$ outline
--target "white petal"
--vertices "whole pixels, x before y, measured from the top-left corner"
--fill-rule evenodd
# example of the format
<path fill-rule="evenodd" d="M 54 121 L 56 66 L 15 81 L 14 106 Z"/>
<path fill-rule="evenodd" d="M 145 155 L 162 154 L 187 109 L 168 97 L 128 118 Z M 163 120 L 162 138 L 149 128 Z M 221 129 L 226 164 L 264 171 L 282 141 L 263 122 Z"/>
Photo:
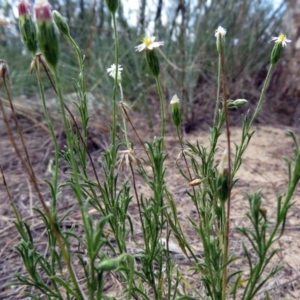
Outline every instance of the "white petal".
<path fill-rule="evenodd" d="M 174 94 L 170 102 L 171 105 L 177 103 L 179 103 L 179 99 L 177 95 L 178 94 Z"/>
<path fill-rule="evenodd" d="M 146 47 L 144 43 L 142 44 L 141 44 L 135 47 L 135 50 L 140 52 L 144 50 Z"/>

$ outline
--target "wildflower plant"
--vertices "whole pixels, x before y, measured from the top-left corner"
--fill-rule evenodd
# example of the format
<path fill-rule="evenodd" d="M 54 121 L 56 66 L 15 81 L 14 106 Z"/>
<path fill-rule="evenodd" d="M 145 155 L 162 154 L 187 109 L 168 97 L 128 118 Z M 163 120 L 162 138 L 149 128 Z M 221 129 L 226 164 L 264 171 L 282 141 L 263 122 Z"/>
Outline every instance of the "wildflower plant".
<path fill-rule="evenodd" d="M 191 245 L 179 218 L 175 201 L 166 181 L 166 161 L 168 154 L 164 148 L 166 127 L 165 97 L 162 91 L 160 61 L 156 51 L 165 42 L 155 42 L 155 37 L 145 37 L 142 43 L 134 49 L 138 52 L 145 51 L 147 62 L 156 83 L 160 103 L 161 125 L 160 137 L 147 142 L 140 136 L 131 119 L 129 106 L 125 104 L 122 85 L 122 67 L 119 63 L 119 44 L 116 17 L 119 0 L 106 0 L 113 22 L 115 61 L 107 70 L 107 76 L 113 77 L 114 85 L 111 96 L 112 106 L 112 117 L 110 131 L 110 146 L 103 153 L 98 166 L 92 158 L 87 148 L 89 119 L 86 95 L 84 56 L 72 36 L 67 22 L 59 12 L 51 10 L 50 4 L 45 0 L 37 2 L 35 6 L 36 24 L 32 19 L 27 2 L 21 0 L 19 4 L 20 30 L 24 43 L 33 56 L 31 70 L 36 72 L 45 118 L 51 133 L 54 147 L 54 161 L 48 165 L 53 178 L 47 182 L 51 195 L 51 204 L 47 204 L 41 191 L 17 119 L 7 83 L 9 79 L 8 67 L 5 61 L 0 60 L 0 76 L 6 90 L 22 149 L 16 142 L 8 117 L 0 100 L 0 107 L 13 147 L 30 179 L 41 204 L 41 208 L 35 208 L 36 215 L 41 219 L 46 230 L 47 246 L 44 252 L 40 251 L 35 243 L 34 232 L 18 211 L 7 185 L 5 185 L 15 216 L 20 239 L 16 247 L 27 273 L 16 273 L 13 284 L 27 286 L 26 295 L 34 299 L 42 297 L 53 299 L 115 299 L 104 292 L 107 274 L 111 273 L 123 289 L 117 297 L 131 299 L 253 299 L 262 288 L 281 268 L 276 266 L 267 273 L 265 269 L 276 252 L 273 246 L 283 234 L 289 209 L 292 205 L 292 197 L 300 178 L 300 149 L 294 133 L 290 132 L 296 151 L 293 160 L 286 159 L 288 170 L 288 185 L 284 194 L 278 196 L 276 221 L 270 230 L 268 217 L 262 206 L 261 191 L 246 195 L 250 208 L 247 215 L 252 227 L 241 226 L 238 230 L 244 237 L 242 249 L 248 263 L 250 274 L 244 274 L 242 268 L 233 269 L 232 265 L 237 259 L 230 250 L 231 191 L 237 180 L 236 175 L 242 163 L 242 157 L 254 133 L 251 127 L 262 107 L 272 71 L 282 54 L 283 49 L 290 41 L 283 34 L 273 39 L 275 43 L 271 54 L 270 65 L 257 106 L 252 115 L 249 110 L 242 118 L 241 142 L 231 149 L 229 116 L 230 110 L 248 104 L 246 99 L 228 99 L 227 93 L 225 52 L 226 48 L 226 29 L 220 26 L 215 32 L 216 44 L 216 56 L 218 60 L 215 112 L 212 121 L 209 146 L 185 142 L 182 133 L 182 103 L 175 93 L 170 102 L 171 116 L 181 150 L 175 163 L 183 181 L 192 189 L 185 191 L 196 212 L 196 219 L 189 219 L 198 237 L 198 243 L 202 245 L 203 253 L 200 257 Z M 64 101 L 59 64 L 60 52 L 58 31 L 64 36 L 73 49 L 78 62 L 78 77 L 75 81 L 79 100 L 75 105 L 81 118 L 81 127 Z M 47 108 L 40 71 L 47 74 L 57 97 L 67 142 L 63 151 L 59 149 L 57 137 Z M 57 204 L 65 188 L 71 190 L 79 210 L 83 232 L 77 232 L 75 226 L 66 231 L 63 226 L 70 211 L 61 216 L 58 212 Z M 190 265 L 190 270 L 197 272 L 202 283 L 202 290 L 190 285 L 179 267 L 179 262 L 172 258 L 170 240 L 173 236 Z M 215 160 L 220 134 L 224 126 L 228 143 L 219 164 Z M 137 207 L 139 224 L 134 224 L 129 212 L 129 206 L 134 202 Z M 128 239 L 135 240 L 139 228 L 142 239 L 135 241 L 137 251 L 129 251 Z M 149 189 L 148 194 L 138 191 L 137 175 Z M 66 178 L 59 178 L 59 167 L 62 160 L 67 168 Z M 138 148 L 129 140 L 128 127 L 137 136 Z M 75 254 L 70 250 L 74 240 L 81 252 Z M 143 156 L 139 157 L 137 148 L 143 149 Z M 248 251 L 247 242 L 254 248 L 253 252 Z M 121 172 L 126 172 L 126 179 L 122 180 Z M 88 162 L 91 166 L 92 177 L 88 170 Z M 97 217 L 92 216 L 91 211 L 96 211 Z M 25 150 L 25 158 L 20 151 Z"/>
<path fill-rule="evenodd" d="M 163 95 L 161 86 L 159 78 L 160 71 L 160 67 L 159 60 L 157 56 L 156 51 L 155 49 L 160 47 L 164 45 L 164 42 L 155 42 L 155 37 L 153 36 L 147 36 L 142 39 L 142 44 L 139 45 L 135 47 L 135 50 L 139 52 L 144 51 L 146 52 L 146 57 L 147 63 L 151 72 L 155 78 L 157 88 L 160 102 L 161 118 L 162 122 L 161 123 L 161 134 L 162 143 L 161 145 L 163 150 L 164 144 L 164 139 L 166 122 L 165 109 L 165 100 Z"/>

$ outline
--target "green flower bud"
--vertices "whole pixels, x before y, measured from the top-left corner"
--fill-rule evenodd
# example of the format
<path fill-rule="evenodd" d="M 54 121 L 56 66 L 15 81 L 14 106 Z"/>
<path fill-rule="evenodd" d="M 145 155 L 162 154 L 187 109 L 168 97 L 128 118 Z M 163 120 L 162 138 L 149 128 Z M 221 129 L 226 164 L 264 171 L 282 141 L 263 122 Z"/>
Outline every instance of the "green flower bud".
<path fill-rule="evenodd" d="M 116 259 L 106 259 L 102 261 L 98 264 L 98 269 L 103 272 L 112 271 L 118 268 L 120 263 L 119 259 L 118 258 Z"/>
<path fill-rule="evenodd" d="M 119 1 L 117 0 L 106 0 L 107 5 L 111 13 L 114 14 L 116 11 L 119 5 Z"/>
<path fill-rule="evenodd" d="M 180 107 L 179 100 L 176 94 L 172 97 L 172 98 L 170 102 L 171 105 L 172 119 L 175 126 L 177 129 L 180 126 L 181 122 L 181 112 Z"/>
<path fill-rule="evenodd" d="M 281 43 L 276 43 L 273 48 L 272 52 L 271 53 L 271 64 L 274 65 L 278 62 L 282 54 L 283 47 Z"/>
<path fill-rule="evenodd" d="M 33 21 L 30 12 L 30 5 L 25 0 L 21 0 L 18 4 L 19 20 L 19 27 L 21 35 L 25 45 L 29 51 L 34 55 L 37 51 L 38 47 L 37 36 L 37 30 L 36 25 Z"/>
<path fill-rule="evenodd" d="M 240 107 L 248 103 L 249 102 L 245 99 L 237 99 L 233 101 L 233 105 L 236 107 Z"/>
<path fill-rule="evenodd" d="M 221 202 L 225 202 L 227 200 L 229 191 L 228 180 L 228 176 L 229 176 L 228 172 L 228 168 L 224 166 L 227 165 L 228 161 L 228 153 L 226 148 L 222 156 L 220 163 L 218 167 L 218 176 L 216 181 L 217 195 L 219 199 Z"/>
<path fill-rule="evenodd" d="M 217 195 L 219 199 L 221 202 L 225 202 L 227 200 L 229 191 L 228 182 L 228 169 L 224 168 L 223 173 L 218 175 L 216 184 L 217 190 Z"/>
<path fill-rule="evenodd" d="M 146 53 L 146 59 L 150 69 L 152 73 L 155 77 L 158 77 L 160 72 L 159 60 L 158 59 L 155 50 L 147 50 Z"/>
<path fill-rule="evenodd" d="M 50 4 L 46 0 L 43 2 L 35 4 L 35 13 L 37 22 L 38 30 L 38 37 L 40 49 L 46 59 L 48 63 L 52 68 L 56 68 L 59 60 L 59 46 L 58 33 L 56 28 L 53 22 L 50 8 Z"/>
<path fill-rule="evenodd" d="M 55 23 L 60 32 L 61 33 L 68 37 L 70 36 L 70 32 L 69 27 L 65 19 L 58 11 L 54 10 L 52 13 L 52 16 Z"/>
<path fill-rule="evenodd" d="M 244 99 L 238 99 L 234 100 L 228 100 L 227 103 L 227 107 L 230 108 L 235 108 L 240 107 L 248 103 L 248 101 Z"/>
<path fill-rule="evenodd" d="M 275 44 L 272 51 L 271 56 L 271 64 L 274 66 L 279 60 L 282 54 L 283 48 L 288 43 L 292 41 L 288 39 L 287 40 L 286 35 L 282 34 L 281 34 L 277 37 L 273 37 L 272 40 L 275 41 Z"/>

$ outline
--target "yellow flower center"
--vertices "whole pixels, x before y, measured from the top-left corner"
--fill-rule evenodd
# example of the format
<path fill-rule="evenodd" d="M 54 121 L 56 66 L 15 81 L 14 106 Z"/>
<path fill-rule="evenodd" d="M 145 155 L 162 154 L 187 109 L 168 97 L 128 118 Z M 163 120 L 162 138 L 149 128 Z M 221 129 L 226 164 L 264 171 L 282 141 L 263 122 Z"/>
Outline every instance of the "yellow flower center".
<path fill-rule="evenodd" d="M 151 37 L 144 37 L 142 41 L 146 46 L 147 47 L 153 43 L 153 38 Z"/>
<path fill-rule="evenodd" d="M 283 43 L 285 41 L 286 37 L 287 36 L 281 33 L 278 38 L 278 42 Z"/>

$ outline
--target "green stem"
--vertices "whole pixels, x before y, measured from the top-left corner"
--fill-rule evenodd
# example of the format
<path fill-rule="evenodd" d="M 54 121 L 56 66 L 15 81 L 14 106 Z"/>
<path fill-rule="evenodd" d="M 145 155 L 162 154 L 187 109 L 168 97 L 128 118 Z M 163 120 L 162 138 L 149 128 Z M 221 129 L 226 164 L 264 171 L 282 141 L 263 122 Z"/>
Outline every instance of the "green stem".
<path fill-rule="evenodd" d="M 76 52 L 79 68 L 80 72 L 79 77 L 80 93 L 81 91 L 80 98 L 80 110 L 82 121 L 82 135 L 85 145 L 87 145 L 88 131 L 88 113 L 86 95 L 85 90 L 84 69 L 84 63 L 83 56 L 80 49 L 73 38 L 69 35 L 67 37 L 73 46 Z M 82 151 L 83 158 L 82 161 L 84 162 L 83 169 L 83 170 L 86 176 L 86 151 Z"/>
<path fill-rule="evenodd" d="M 155 77 L 157 89 L 158 91 L 160 103 L 161 119 L 161 136 L 162 140 L 161 147 L 161 151 L 163 151 L 164 147 L 164 143 L 165 129 L 165 125 L 166 121 L 165 116 L 165 105 L 162 90 L 160 82 L 158 78 L 159 77 Z"/>
<path fill-rule="evenodd" d="M 123 128 L 124 135 L 127 149 L 130 149 L 131 148 L 128 137 L 127 127 L 126 120 L 124 112 L 122 112 Z M 120 103 L 124 102 L 123 101 L 123 92 L 122 85 L 119 81 L 120 97 Z M 122 107 L 125 109 L 127 109 L 124 106 Z"/>
<path fill-rule="evenodd" d="M 206 219 L 202 219 L 200 223 L 200 228 L 199 226 L 200 233 L 200 237 L 201 235 L 204 251 L 204 260 L 207 267 L 205 271 L 209 274 L 207 275 L 211 281 L 211 282 L 215 282 L 216 279 L 212 268 L 212 257 L 210 245 L 210 235 L 211 237 L 210 227 L 208 226 L 209 222 L 210 221 Z M 212 294 L 216 296 L 217 294 L 217 284 L 212 284 L 214 285 L 211 285 Z"/>
<path fill-rule="evenodd" d="M 112 97 L 113 103 L 113 111 L 112 130 L 112 137 L 111 135 L 112 141 L 111 140 L 112 145 L 112 152 L 115 152 L 116 146 L 116 136 L 117 116 L 117 105 L 116 96 L 118 84 L 118 77 L 119 57 L 119 50 L 118 37 L 116 21 L 115 14 L 112 14 L 113 26 L 114 33 L 115 47 L 115 65 L 116 67 L 114 84 Z M 112 170 L 114 169 L 113 167 Z"/>
<path fill-rule="evenodd" d="M 182 137 L 180 131 L 180 126 L 176 126 L 176 131 L 178 138 L 182 151 L 183 151 L 184 147 Z"/>
<path fill-rule="evenodd" d="M 269 69 L 263 86 L 260 96 L 258 104 L 249 124 L 249 128 L 248 126 L 249 130 L 258 114 L 262 107 L 264 101 L 264 97 L 267 89 L 271 74 L 274 68 L 274 66 L 272 63 Z"/>
<path fill-rule="evenodd" d="M 260 96 L 256 109 L 251 119 L 246 125 L 242 135 L 241 143 L 236 154 L 236 158 L 233 165 L 233 169 L 232 176 L 234 176 L 238 170 L 239 162 L 240 158 L 243 154 L 246 149 L 245 144 L 245 142 L 247 138 L 251 127 L 258 114 L 262 107 L 264 101 L 264 97 L 268 86 L 272 71 L 273 71 L 275 65 L 271 65 L 268 71 Z"/>
<path fill-rule="evenodd" d="M 184 160 L 188 174 L 189 174 L 189 179 L 192 180 L 193 180 L 192 174 L 191 174 L 190 170 L 186 157 L 184 150 L 184 146 L 181 133 L 180 132 L 180 126 L 176 126 L 176 130 L 180 145 L 181 146 L 182 156 Z M 195 200 L 193 201 L 197 210 L 198 216 L 200 221 L 201 218 L 199 206 L 197 200 L 195 187 L 193 185 L 192 189 L 193 189 L 194 198 Z"/>
<path fill-rule="evenodd" d="M 73 141 L 69 128 L 64 105 L 61 87 L 60 79 L 57 67 L 53 69 L 58 96 L 65 132 L 67 138 L 68 146 L 72 168 L 73 169 L 74 183 L 73 187 L 80 209 L 84 225 L 86 236 L 88 236 L 88 226 L 86 223 L 86 218 L 84 217 L 85 213 L 83 207 L 83 201 L 82 203 L 80 188 L 78 174 L 78 167 L 74 156 Z M 66 261 L 71 278 L 75 288 L 77 292 L 81 299 L 87 299 L 79 284 L 72 266 L 71 263 L 70 255 L 68 254 Z"/>
<path fill-rule="evenodd" d="M 58 166 L 59 154 L 59 149 L 57 140 L 53 125 L 50 119 L 46 104 L 44 92 L 44 89 L 37 70 L 36 71 L 37 79 L 43 106 L 43 111 L 49 130 L 50 130 L 54 146 L 54 165 L 53 182 L 53 187 L 54 189 L 53 194 L 52 213 L 56 213 L 57 196 L 58 176 L 58 170 L 59 164 Z"/>
<path fill-rule="evenodd" d="M 223 258 L 222 265 L 225 266 L 227 261 L 228 259 L 228 238 L 227 231 L 229 228 L 226 216 L 227 216 L 226 212 L 226 208 L 225 201 L 221 201 L 222 217 L 221 233 L 222 237 L 222 246 Z M 226 299 L 227 278 L 227 271 L 223 273 L 222 292 L 222 299 Z M 225 278 L 224 280 L 224 276 L 226 276 Z M 225 269 L 227 267 L 224 267 L 224 268 Z"/>
<path fill-rule="evenodd" d="M 217 94 L 215 110 L 214 115 L 214 120 L 213 127 L 215 127 L 216 126 L 218 110 L 220 101 L 220 90 L 221 74 L 221 54 L 219 54 L 218 65 L 218 69 L 217 86 Z"/>
<path fill-rule="evenodd" d="M 114 206 L 114 202 L 116 198 L 115 191 L 114 169 L 116 162 L 116 144 L 117 132 L 116 134 L 117 126 L 117 105 L 116 96 L 118 84 L 119 51 L 118 38 L 115 14 L 112 14 L 113 26 L 114 33 L 115 49 L 115 65 L 116 67 L 114 84 L 112 96 L 112 102 L 113 115 L 111 131 L 111 147 L 110 151 L 111 159 L 111 165 L 107 167 L 109 167 L 109 183 L 110 197 L 112 206 Z"/>
<path fill-rule="evenodd" d="M 52 185 L 53 189 L 53 191 L 51 187 L 52 195 L 52 215 L 56 223 L 57 217 L 57 208 L 58 186 L 58 171 L 59 163 L 58 165 L 59 157 L 59 149 L 56 135 L 54 130 L 53 125 L 50 119 L 46 104 L 44 92 L 44 89 L 38 73 L 38 69 L 36 67 L 36 73 L 40 94 L 42 100 L 43 112 L 49 129 L 52 137 L 52 139 L 54 146 L 54 164 L 53 173 L 52 170 L 52 165 L 50 166 L 51 168 L 51 173 L 53 177 Z M 56 251 L 54 248 L 55 247 L 50 247 L 51 255 L 52 265 L 55 269 Z M 56 287 L 56 283 L 54 280 L 53 283 Z M 54 288 L 58 289 L 57 287 Z"/>
<path fill-rule="evenodd" d="M 228 261 L 229 243 L 230 218 L 231 200 L 231 184 L 232 180 L 231 173 L 231 157 L 230 134 L 230 130 L 228 113 L 227 100 L 226 81 L 225 58 L 223 43 L 221 37 L 220 38 L 219 49 L 222 79 L 223 101 L 224 105 L 224 109 L 226 129 L 228 160 L 228 182 L 227 184 L 229 188 L 228 189 L 227 208 L 227 212 L 226 217 L 223 224 L 226 225 L 223 227 L 224 233 L 224 243 L 223 262 L 223 266 L 225 266 L 223 270 L 222 289 L 222 300 L 226 300 L 227 294 L 227 270 L 228 266 L 227 261 Z"/>

